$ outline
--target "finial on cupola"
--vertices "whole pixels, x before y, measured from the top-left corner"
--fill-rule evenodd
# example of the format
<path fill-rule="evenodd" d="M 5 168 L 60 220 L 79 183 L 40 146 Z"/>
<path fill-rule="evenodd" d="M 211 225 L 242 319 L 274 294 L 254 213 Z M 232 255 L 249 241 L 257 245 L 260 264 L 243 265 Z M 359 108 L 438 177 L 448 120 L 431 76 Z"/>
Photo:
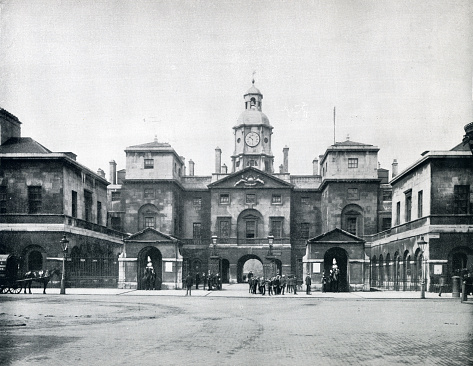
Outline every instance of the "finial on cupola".
<path fill-rule="evenodd" d="M 156 136 L 155 134 L 154 141 L 154 142 L 158 142 L 157 134 Z"/>
<path fill-rule="evenodd" d="M 256 73 L 255 69 L 252 74 L 252 82 L 253 86 L 255 82 L 255 78 L 254 77 Z"/>

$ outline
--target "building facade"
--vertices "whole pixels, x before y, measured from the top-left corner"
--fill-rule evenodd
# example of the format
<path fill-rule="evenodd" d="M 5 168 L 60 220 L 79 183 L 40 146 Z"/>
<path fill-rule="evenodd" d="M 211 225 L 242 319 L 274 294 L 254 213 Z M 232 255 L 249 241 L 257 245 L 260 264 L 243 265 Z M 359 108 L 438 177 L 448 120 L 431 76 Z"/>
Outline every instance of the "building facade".
<path fill-rule="evenodd" d="M 278 274 L 297 277 L 300 281 L 308 274 L 319 285 L 324 267 L 314 263 L 332 262 L 335 257 L 341 260 L 344 283 L 343 290 L 364 290 L 369 284 L 369 262 L 362 237 L 375 234 L 390 218 L 390 187 L 387 181 L 387 171 L 378 167 L 378 147 L 348 140 L 331 145 L 321 157 L 312 160 L 314 170 L 307 175 L 291 175 L 289 171 L 289 147 L 283 148 L 283 163 L 275 173 L 271 143 L 273 128 L 262 107 L 263 94 L 253 85 L 244 96 L 244 108 L 233 129 L 234 145 L 230 169 L 222 164 L 221 149 L 215 148 L 215 172 L 208 176 L 194 176 L 194 161 L 189 160 L 187 174 L 183 159 L 169 144 L 156 141 L 126 148 L 126 168 L 117 173 L 115 161 L 110 162 L 111 183 L 108 188 L 110 226 L 118 230 L 128 233 L 132 239 L 140 238 L 147 231 L 147 243 L 136 240 L 125 240 L 122 270 L 119 287 L 143 288 L 142 276 L 150 260 L 155 271 L 163 281 L 161 285 L 168 288 L 176 287 L 187 273 L 198 274 L 219 271 L 223 282 L 244 282 L 251 267 L 261 276 L 268 277 Z M 327 241 L 318 249 L 321 243 L 309 239 L 340 229 L 345 238 L 341 243 L 337 235 L 330 235 L 334 242 Z"/>
<path fill-rule="evenodd" d="M 35 270 L 61 268 L 63 253 L 60 241 L 65 236 L 69 243 L 69 259 L 67 263 L 67 281 L 69 286 L 116 286 L 118 273 L 118 255 L 122 252 L 123 242 L 123 234 L 107 228 L 107 184 L 103 172 L 95 173 L 78 163 L 74 154 L 67 152 L 54 153 L 31 138 L 21 137 L 21 122 L 13 115 L 2 109 L 0 113 L 0 133 L 1 137 L 0 154 L 0 253 L 13 255 L 19 259 L 20 273 Z"/>

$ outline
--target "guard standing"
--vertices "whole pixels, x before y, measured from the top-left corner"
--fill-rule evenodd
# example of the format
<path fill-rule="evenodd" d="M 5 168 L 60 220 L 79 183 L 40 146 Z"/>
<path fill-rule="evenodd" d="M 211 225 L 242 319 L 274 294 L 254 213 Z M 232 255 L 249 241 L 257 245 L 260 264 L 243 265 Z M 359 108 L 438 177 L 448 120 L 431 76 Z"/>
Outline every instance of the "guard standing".
<path fill-rule="evenodd" d="M 306 294 L 309 295 L 311 294 L 311 279 L 310 275 L 307 275 L 305 280 L 306 284 Z"/>

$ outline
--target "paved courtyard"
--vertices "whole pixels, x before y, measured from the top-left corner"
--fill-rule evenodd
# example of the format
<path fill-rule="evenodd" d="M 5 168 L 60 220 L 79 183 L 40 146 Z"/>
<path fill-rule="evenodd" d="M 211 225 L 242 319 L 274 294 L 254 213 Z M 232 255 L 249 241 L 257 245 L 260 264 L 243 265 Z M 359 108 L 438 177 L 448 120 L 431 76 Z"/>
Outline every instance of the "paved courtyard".
<path fill-rule="evenodd" d="M 194 289 L 192 297 L 185 297 L 183 291 L 174 291 L 168 295 L 164 292 L 104 290 L 100 293 L 92 291 L 85 294 L 71 288 L 65 296 L 59 295 L 57 289 L 48 289 L 49 294 L 43 296 L 37 288 L 32 295 L 0 295 L 0 365 L 7 365 L 217 365 L 354 365 L 473 365 L 473 307 L 471 303 L 461 303 L 458 299 L 433 297 L 423 300 L 415 298 L 394 299 L 381 296 L 368 298 L 354 294 L 324 294 L 263 297 L 247 294 L 246 286 L 234 286 L 233 291 L 209 292 Z"/>

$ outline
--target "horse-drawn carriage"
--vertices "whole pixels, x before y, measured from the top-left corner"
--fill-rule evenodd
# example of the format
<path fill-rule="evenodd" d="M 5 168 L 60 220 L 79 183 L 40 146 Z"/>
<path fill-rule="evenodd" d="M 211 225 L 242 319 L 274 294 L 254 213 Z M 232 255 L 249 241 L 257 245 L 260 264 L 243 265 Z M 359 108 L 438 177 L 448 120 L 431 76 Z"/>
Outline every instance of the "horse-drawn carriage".
<path fill-rule="evenodd" d="M 43 285 L 43 292 L 45 295 L 47 286 L 52 276 L 56 275 L 60 277 L 60 271 L 56 269 L 52 270 L 48 270 L 30 271 L 22 276 L 19 275 L 19 260 L 14 256 L 10 254 L 0 255 L 0 293 L 4 294 L 6 293 L 19 294 L 24 288 L 24 293 L 27 293 L 27 287 L 31 295 L 31 286 L 33 281 Z"/>
<path fill-rule="evenodd" d="M 18 259 L 14 256 L 10 254 L 2 254 L 0 257 L 0 293 L 4 294 L 9 292 L 16 294 L 20 293 L 22 289 L 22 285 L 18 280 L 18 276 L 19 266 Z"/>

